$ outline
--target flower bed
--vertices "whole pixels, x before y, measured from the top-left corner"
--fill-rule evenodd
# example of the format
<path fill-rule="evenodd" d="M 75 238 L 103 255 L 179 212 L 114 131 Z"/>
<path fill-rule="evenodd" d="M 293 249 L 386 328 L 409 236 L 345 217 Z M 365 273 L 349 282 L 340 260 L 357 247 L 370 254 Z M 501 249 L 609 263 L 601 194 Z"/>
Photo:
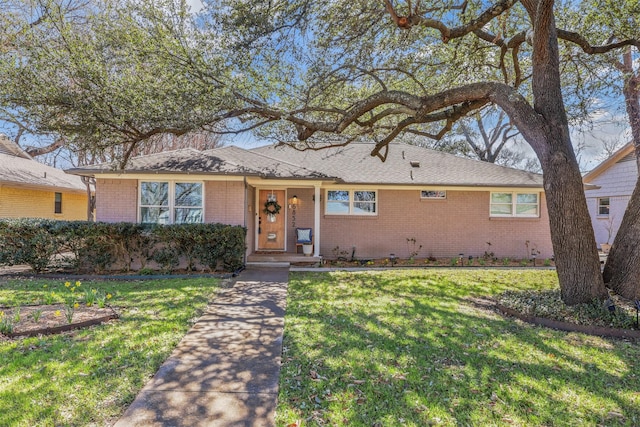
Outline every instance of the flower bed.
<path fill-rule="evenodd" d="M 19 312 L 19 318 L 17 322 L 12 322 L 12 332 L 5 331 L 3 334 L 11 338 L 19 336 L 28 336 L 45 335 L 59 333 L 74 329 L 91 326 L 118 318 L 118 315 L 112 307 L 106 307 L 102 308 L 95 306 L 78 305 L 74 310 L 71 317 L 71 323 L 66 317 L 65 312 L 66 308 L 65 304 L 54 304 L 52 305 L 33 305 L 8 308 L 0 308 L 0 312 L 3 313 L 0 317 L 15 319 L 16 313 Z"/>

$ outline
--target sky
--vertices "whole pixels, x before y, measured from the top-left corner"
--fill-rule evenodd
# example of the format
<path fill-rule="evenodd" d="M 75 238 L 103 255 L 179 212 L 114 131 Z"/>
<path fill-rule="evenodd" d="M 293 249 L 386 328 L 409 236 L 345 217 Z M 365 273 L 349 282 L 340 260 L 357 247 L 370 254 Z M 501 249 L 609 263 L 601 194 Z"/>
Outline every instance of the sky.
<path fill-rule="evenodd" d="M 199 12 L 204 6 L 201 0 L 187 0 L 187 4 L 191 7 L 191 11 L 195 13 Z"/>

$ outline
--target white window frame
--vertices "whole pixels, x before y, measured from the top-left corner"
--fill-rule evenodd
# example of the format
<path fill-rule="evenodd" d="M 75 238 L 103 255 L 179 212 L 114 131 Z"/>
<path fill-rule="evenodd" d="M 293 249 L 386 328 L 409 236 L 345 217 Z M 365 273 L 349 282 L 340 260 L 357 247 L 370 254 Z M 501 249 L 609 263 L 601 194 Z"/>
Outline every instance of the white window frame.
<path fill-rule="evenodd" d="M 446 200 L 447 196 L 447 194 L 446 190 L 422 189 L 424 190 L 420 190 L 420 196 L 421 200 Z"/>
<path fill-rule="evenodd" d="M 378 190 L 369 189 L 349 188 L 334 188 L 330 189 L 325 189 L 325 215 L 338 216 L 378 216 L 379 206 Z M 329 199 L 329 191 L 344 191 L 348 192 L 349 196 L 349 208 L 348 212 L 329 212 L 327 208 L 330 202 Z M 375 202 L 363 202 L 366 203 L 370 203 L 374 204 L 375 208 L 375 212 L 367 213 L 360 212 L 354 213 L 354 203 L 364 203 L 362 202 L 354 202 L 354 193 L 359 191 L 375 193 Z"/>
<path fill-rule="evenodd" d="M 145 207 L 156 207 L 156 205 L 142 205 L 142 183 L 168 183 L 168 199 L 169 221 L 165 224 L 176 224 L 175 219 L 175 209 L 182 208 L 198 208 L 194 206 L 175 206 L 175 192 L 176 184 L 200 184 L 202 189 L 202 202 L 200 208 L 202 211 L 201 221 L 199 223 L 205 223 L 205 186 L 203 181 L 185 180 L 166 180 L 142 179 L 138 181 L 138 200 L 137 219 L 138 223 L 142 223 L 142 217 L 141 210 Z"/>
<path fill-rule="evenodd" d="M 605 218 L 610 216 L 611 206 L 611 198 L 609 197 L 599 197 L 601 198 L 597 198 L 597 216 L 600 217 Z M 601 208 L 606 206 L 607 208 L 608 213 L 601 213 Z M 601 204 L 602 199 L 603 200 L 607 200 L 609 202 L 605 205 Z"/>
<path fill-rule="evenodd" d="M 504 191 L 496 191 L 490 193 L 490 217 L 519 218 L 540 218 L 540 193 L 538 192 L 514 191 L 516 192 Z M 518 214 L 517 211 L 517 205 L 518 207 L 517 198 L 518 195 L 524 195 L 524 194 L 536 196 L 536 214 Z M 492 212 L 492 206 L 498 204 L 502 205 L 506 205 L 506 203 L 493 203 L 493 194 L 511 194 L 512 198 L 510 205 L 511 207 L 511 214 L 498 214 Z M 534 205 L 531 203 L 523 203 L 519 205 Z"/>

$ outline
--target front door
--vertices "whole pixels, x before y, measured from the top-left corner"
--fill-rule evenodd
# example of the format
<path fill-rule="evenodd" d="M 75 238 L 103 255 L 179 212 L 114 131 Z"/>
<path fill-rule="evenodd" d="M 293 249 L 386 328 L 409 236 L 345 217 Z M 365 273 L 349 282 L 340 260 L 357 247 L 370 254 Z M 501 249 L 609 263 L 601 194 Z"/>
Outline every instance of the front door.
<path fill-rule="evenodd" d="M 285 229 L 286 221 L 285 217 L 287 208 L 284 190 L 259 190 L 259 196 L 258 215 L 259 219 L 258 230 L 258 250 L 264 250 L 285 251 Z M 274 213 L 265 213 L 266 209 Z M 276 204 L 281 207 L 278 212 Z"/>

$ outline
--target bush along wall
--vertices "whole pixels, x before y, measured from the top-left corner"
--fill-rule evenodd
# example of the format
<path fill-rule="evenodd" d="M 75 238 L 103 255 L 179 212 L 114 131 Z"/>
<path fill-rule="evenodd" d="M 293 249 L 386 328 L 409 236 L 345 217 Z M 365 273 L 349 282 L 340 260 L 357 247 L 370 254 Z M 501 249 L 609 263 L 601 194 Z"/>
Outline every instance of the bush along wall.
<path fill-rule="evenodd" d="M 182 263 L 188 271 L 201 269 L 234 271 L 242 266 L 245 252 L 246 227 L 221 224 L 192 224 L 156 225 L 129 223 L 96 223 L 81 221 L 59 221 L 43 219 L 0 219 L 0 265 L 8 266 L 26 264 L 32 267 L 34 271 L 41 272 L 51 269 L 64 269 L 68 271 L 100 273 L 116 270 L 130 271 L 135 267 L 147 270 L 150 262 L 165 273 L 173 271 Z"/>

